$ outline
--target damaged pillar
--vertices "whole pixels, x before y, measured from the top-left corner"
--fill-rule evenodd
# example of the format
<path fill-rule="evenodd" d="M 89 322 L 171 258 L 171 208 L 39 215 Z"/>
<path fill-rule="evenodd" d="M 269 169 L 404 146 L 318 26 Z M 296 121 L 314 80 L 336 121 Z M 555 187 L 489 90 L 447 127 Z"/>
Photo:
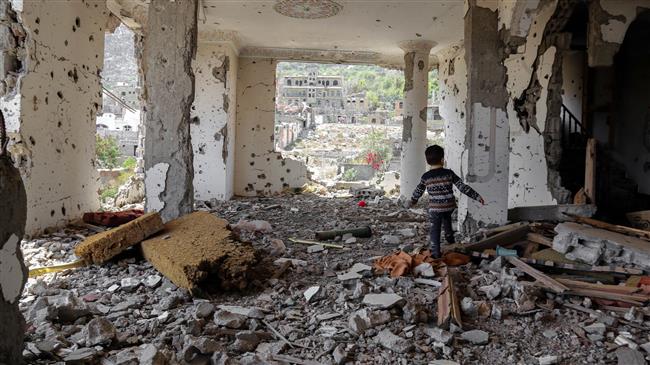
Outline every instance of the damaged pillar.
<path fill-rule="evenodd" d="M 197 40 L 197 0 L 172 1 L 166 0 L 152 0 L 149 6 L 147 28 L 145 34 L 142 65 L 145 81 L 146 116 L 145 123 L 145 177 L 146 211 L 159 211 L 164 222 L 191 212 L 193 208 L 193 154 L 190 139 L 190 112 L 194 97 L 194 75 L 192 69 L 192 61 L 195 55 Z"/>
<path fill-rule="evenodd" d="M 508 100 L 508 94 L 506 88 L 506 69 L 504 65 L 504 48 L 498 29 L 498 11 L 479 6 L 471 0 L 465 18 L 465 59 L 468 71 L 467 87 L 465 149 L 467 166 L 456 172 L 469 184 L 484 197 L 487 205 L 483 207 L 463 195 L 459 201 L 458 219 L 460 231 L 465 234 L 474 233 L 478 227 L 505 223 L 507 219 L 509 159 L 509 127 L 506 108 Z"/>
<path fill-rule="evenodd" d="M 194 196 L 196 200 L 209 201 L 213 199 L 220 200 L 228 200 L 233 196 L 234 174 L 234 159 L 236 103 L 237 64 L 238 58 L 236 47 L 232 42 L 211 39 L 199 40 L 196 59 L 193 68 L 196 79 L 194 104 L 192 110 L 191 139 L 193 148 L 194 168 Z"/>
<path fill-rule="evenodd" d="M 428 88 L 429 54 L 434 43 L 428 41 L 406 41 L 399 44 L 405 53 L 405 64 L 404 73 L 405 77 L 404 90 L 404 102 L 400 186 L 400 194 L 402 198 L 409 198 L 420 181 L 422 175 L 426 170 L 426 163 L 424 153 L 427 142 L 427 106 Z"/>
<path fill-rule="evenodd" d="M 4 149 L 6 134 L 4 118 L 0 113 L 0 211 L 2 215 L 0 222 L 0 358 L 0 364 L 17 364 L 22 363 L 22 356 L 25 322 L 19 310 L 18 303 L 22 290 L 27 279 L 27 270 L 24 264 L 20 247 L 20 243 L 24 233 L 27 213 L 27 201 L 25 189 L 19 172 L 14 166 L 8 154 Z"/>

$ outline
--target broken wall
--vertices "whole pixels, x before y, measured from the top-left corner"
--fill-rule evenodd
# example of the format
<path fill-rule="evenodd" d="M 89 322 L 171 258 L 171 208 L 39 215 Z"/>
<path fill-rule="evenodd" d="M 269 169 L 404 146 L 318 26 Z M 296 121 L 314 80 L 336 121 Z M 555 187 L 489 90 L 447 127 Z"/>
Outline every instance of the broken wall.
<path fill-rule="evenodd" d="M 12 141 L 11 152 L 23 178 L 27 195 L 27 234 L 34 234 L 47 227 L 61 225 L 85 212 L 99 208 L 98 189 L 98 175 L 95 169 L 95 116 L 101 105 L 101 70 L 103 63 L 104 35 L 110 15 L 102 2 L 86 2 L 79 0 L 62 2 L 42 1 L 14 1 L 14 6 L 26 35 L 24 49 L 19 52 L 20 66 L 17 85 L 2 98 L 3 109 L 8 110 L 7 114 Z"/>
<path fill-rule="evenodd" d="M 303 162 L 283 157 L 281 153 L 275 151 L 274 134 L 275 120 L 276 67 L 278 62 L 274 59 L 258 58 L 239 58 L 237 77 L 236 120 L 235 180 L 234 193 L 241 196 L 251 196 L 277 193 L 289 188 L 299 188 L 308 181 L 308 172 L 306 166 Z"/>
<path fill-rule="evenodd" d="M 193 64 L 195 79 L 195 99 L 192 108 L 190 129 L 194 160 L 194 196 L 196 200 L 202 200 L 206 201 L 211 199 L 224 200 L 230 199 L 233 194 L 235 156 L 236 91 L 238 62 L 238 57 L 232 45 L 222 42 L 218 43 L 200 42 L 197 47 L 197 54 Z"/>

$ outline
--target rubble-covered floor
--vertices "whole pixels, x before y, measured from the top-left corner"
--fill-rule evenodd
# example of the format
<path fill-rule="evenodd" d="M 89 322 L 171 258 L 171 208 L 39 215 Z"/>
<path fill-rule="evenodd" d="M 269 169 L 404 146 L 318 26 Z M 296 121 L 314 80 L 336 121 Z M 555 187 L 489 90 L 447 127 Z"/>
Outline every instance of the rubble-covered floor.
<path fill-rule="evenodd" d="M 640 321 L 629 325 L 616 323 L 607 315 L 596 317 L 564 307 L 563 301 L 590 307 L 590 299 L 554 296 L 524 283 L 525 279 L 521 273 L 502 265 L 501 259 L 480 264 L 470 263 L 460 268 L 459 295 L 463 309 L 464 329 L 451 327 L 452 334 L 435 328 L 437 287 L 415 282 L 413 277 L 390 278 L 356 266 L 364 278 L 342 281 L 336 277 L 356 264 L 372 265 L 373 259 L 399 248 L 409 251 L 427 241 L 427 227 L 417 209 L 396 215 L 400 208 L 388 198 L 361 208 L 353 198 L 327 198 L 305 194 L 267 198 L 239 199 L 223 203 L 214 212 L 234 224 L 241 219 L 269 221 L 273 232 L 261 233 L 242 232 L 242 238 L 251 239 L 262 252 L 263 263 L 274 271 L 287 266 L 267 264 L 282 258 L 292 259 L 294 265 L 278 277 L 259 277 L 245 293 L 223 293 L 208 299 L 193 298 L 164 278 L 144 259 L 127 255 L 100 266 L 90 266 L 29 280 L 20 305 L 28 323 L 25 356 L 28 363 L 175 364 L 353 363 L 366 364 L 453 364 L 435 360 L 446 359 L 462 364 L 578 364 L 611 363 L 622 356 L 635 356 L 642 352 L 624 353 L 629 347 L 616 348 L 615 339 L 625 338 L 644 349 L 650 346 L 647 322 Z M 92 231 L 70 228 L 23 243 L 25 261 L 31 267 L 74 261 L 73 247 Z M 354 238 L 337 242 L 346 248 L 319 251 L 307 245 L 291 243 L 289 237 L 313 239 L 314 231 L 356 226 L 369 224 L 374 232 L 371 238 Z M 403 299 L 385 303 L 388 308 L 363 304 L 367 293 L 396 293 Z"/>

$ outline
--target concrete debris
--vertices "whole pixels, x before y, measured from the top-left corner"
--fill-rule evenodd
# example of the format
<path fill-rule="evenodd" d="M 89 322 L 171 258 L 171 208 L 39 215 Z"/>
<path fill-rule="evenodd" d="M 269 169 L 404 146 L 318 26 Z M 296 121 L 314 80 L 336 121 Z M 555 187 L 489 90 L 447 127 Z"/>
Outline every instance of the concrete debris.
<path fill-rule="evenodd" d="M 384 347 L 388 349 L 397 353 L 405 353 L 411 350 L 413 346 L 412 342 L 404 338 L 397 336 L 387 329 L 384 329 L 377 335 L 379 343 Z"/>
<path fill-rule="evenodd" d="M 145 194 L 144 174 L 134 174 L 128 181 L 119 188 L 116 196 L 114 202 L 115 208 L 121 208 L 128 205 L 140 203 L 144 202 Z"/>
<path fill-rule="evenodd" d="M 235 241 L 231 231 L 227 229 L 228 222 L 209 213 L 199 211 L 171 221 L 165 224 L 163 231 L 155 237 L 142 242 L 142 249 L 144 257 L 160 272 L 180 287 L 193 290 L 203 287 L 227 289 L 244 289 L 249 283 L 249 276 L 257 262 L 255 250 L 251 245 Z"/>
<path fill-rule="evenodd" d="M 475 345 L 483 345 L 488 343 L 489 339 L 489 335 L 487 332 L 480 330 L 470 330 L 472 331 L 463 332 L 460 337 L 464 340 L 469 342 Z"/>
<path fill-rule="evenodd" d="M 646 299 L 647 282 L 642 277 L 614 271 L 613 266 L 593 267 L 582 264 L 580 277 L 569 277 L 571 272 L 556 264 L 551 271 L 539 263 L 533 266 L 571 289 L 561 295 L 533 284 L 532 278 L 503 258 L 486 255 L 456 267 L 418 260 L 425 256 L 406 254 L 410 263 L 405 275 L 392 277 L 369 267 L 369 261 L 395 251 L 395 244 L 384 237 L 397 236 L 400 243 L 415 246 L 427 238 L 425 230 L 414 229 L 413 222 L 419 216 L 406 210 L 395 216 L 396 204 L 386 199 L 361 210 L 351 198 L 325 199 L 307 194 L 263 198 L 243 198 L 217 204 L 223 220 L 204 212 L 173 229 L 164 231 L 149 239 L 156 242 L 148 250 L 168 253 L 173 273 L 156 270 L 159 265 L 124 253 L 109 264 L 88 266 L 72 271 L 29 279 L 19 305 L 29 327 L 24 354 L 27 363 L 47 363 L 54 359 L 80 364 L 215 364 L 318 363 L 335 364 L 358 363 L 422 363 L 448 365 L 479 362 L 490 363 L 560 364 L 565 363 L 642 363 L 639 354 L 649 354 Z M 28 266 L 45 266 L 74 260 L 74 247 L 86 236 L 90 236 L 92 227 L 69 227 L 21 243 Z M 316 229 L 324 231 L 340 230 L 370 223 L 375 235 L 358 239 L 355 244 L 323 254 L 311 254 L 303 246 L 283 244 L 294 235 L 306 237 Z M 187 276 L 179 262 L 189 257 L 190 267 L 206 271 L 208 283 L 247 281 L 247 293 L 221 291 L 201 293 L 202 286 L 187 291 L 170 278 Z M 243 221 L 265 221 L 274 228 L 273 232 L 249 234 L 250 243 L 240 243 L 227 228 L 227 222 Z M 209 269 L 189 254 L 188 241 L 217 258 L 215 247 L 229 247 L 217 266 Z M 555 227 L 541 222 L 525 228 L 550 240 Z M 448 322 L 432 327 L 439 316 L 440 298 L 448 300 Z M 604 301 L 598 297 L 573 294 L 578 287 L 617 298 Z M 506 248 L 526 253 L 525 236 Z M 415 230 L 416 237 L 406 238 L 397 232 L 403 229 Z M 290 209 L 298 206 L 310 206 L 311 215 Z M 461 322 L 450 318 L 455 309 Z M 224 265 L 233 270 L 218 274 Z M 343 235 L 338 235 L 336 243 L 343 244 Z M 638 303 L 619 303 L 620 298 Z"/>
<path fill-rule="evenodd" d="M 321 245 L 314 245 L 307 247 L 307 252 L 310 253 L 316 253 L 324 251 L 326 249 Z"/>
<path fill-rule="evenodd" d="M 100 264 L 114 257 L 118 254 L 126 249 L 139 243 L 148 237 L 160 231 L 163 227 L 162 219 L 158 213 L 153 212 L 144 215 L 123 225 L 107 231 L 93 235 L 82 242 L 75 249 L 75 254 L 89 262 Z"/>
<path fill-rule="evenodd" d="M 618 365 L 643 365 L 647 364 L 647 363 L 643 354 L 637 350 L 622 346 L 616 349 L 615 353 L 618 361 Z"/>
<path fill-rule="evenodd" d="M 386 293 L 381 294 L 368 294 L 364 296 L 362 303 L 369 306 L 383 309 L 387 309 L 396 306 L 400 306 L 405 303 L 404 299 L 400 296 L 396 294 Z"/>
<path fill-rule="evenodd" d="M 262 220 L 255 220 L 251 221 L 245 220 L 240 220 L 238 223 L 232 226 L 232 230 L 237 233 L 245 232 L 260 233 L 268 233 L 274 231 L 270 223 L 266 221 Z"/>

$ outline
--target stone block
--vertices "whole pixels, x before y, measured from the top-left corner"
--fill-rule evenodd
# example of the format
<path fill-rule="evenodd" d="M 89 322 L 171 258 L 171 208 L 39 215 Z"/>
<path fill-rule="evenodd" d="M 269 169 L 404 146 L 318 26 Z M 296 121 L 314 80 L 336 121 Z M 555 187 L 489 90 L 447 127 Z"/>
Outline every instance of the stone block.
<path fill-rule="evenodd" d="M 144 215 L 130 222 L 115 228 L 89 237 L 78 245 L 75 249 L 75 254 L 89 262 L 96 263 L 101 263 L 110 259 L 126 249 L 139 243 L 148 237 L 159 231 L 164 227 L 161 218 L 157 213 L 153 212 Z"/>
<path fill-rule="evenodd" d="M 156 236 L 142 242 L 142 249 L 144 257 L 160 272 L 178 286 L 190 290 L 194 290 L 200 287 L 207 289 L 217 288 L 224 289 L 243 289 L 248 285 L 251 270 L 257 261 L 254 248 L 248 243 L 243 243 L 235 241 L 233 234 L 227 227 L 228 222 L 207 212 L 195 212 L 166 223 L 163 230 Z"/>

